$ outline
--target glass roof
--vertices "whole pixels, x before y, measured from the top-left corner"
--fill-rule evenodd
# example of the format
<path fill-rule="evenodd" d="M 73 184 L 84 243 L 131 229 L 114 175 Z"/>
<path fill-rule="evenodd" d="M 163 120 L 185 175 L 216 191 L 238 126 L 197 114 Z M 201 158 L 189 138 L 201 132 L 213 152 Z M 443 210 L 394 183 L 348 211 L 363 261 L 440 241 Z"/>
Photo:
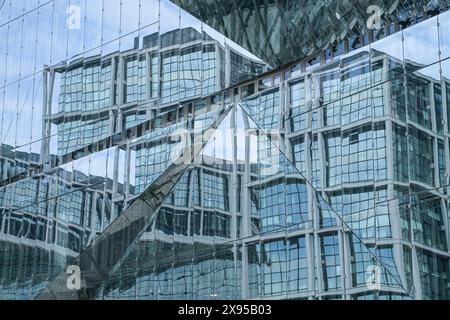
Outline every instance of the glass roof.
<path fill-rule="evenodd" d="M 306 0 L 301 1 L 295 0 L 279 1 L 273 0 L 212 1 L 208 0 L 171 0 L 175 3 L 250 51 L 273 66 L 277 66 L 304 58 L 328 48 L 340 42 L 344 39 L 352 39 L 351 45 L 355 45 L 353 41 L 359 42 L 361 46 L 381 38 L 391 33 L 393 28 L 403 28 L 422 20 L 425 16 L 434 14 L 445 9 L 446 4 L 442 1 L 428 0 L 330 0 L 326 1 Z"/>

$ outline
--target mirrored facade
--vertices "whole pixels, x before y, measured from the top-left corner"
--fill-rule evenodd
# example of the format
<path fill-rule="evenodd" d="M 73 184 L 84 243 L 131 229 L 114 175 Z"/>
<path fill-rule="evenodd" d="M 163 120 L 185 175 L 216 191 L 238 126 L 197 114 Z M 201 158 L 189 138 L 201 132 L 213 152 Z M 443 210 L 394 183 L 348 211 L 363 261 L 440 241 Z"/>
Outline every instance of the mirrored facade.
<path fill-rule="evenodd" d="M 321 58 L 314 55 L 325 49 L 331 55 L 350 49 L 356 49 L 383 38 L 399 29 L 405 28 L 423 20 L 447 8 L 449 2 L 445 0 L 338 0 L 319 1 L 311 0 L 298 1 L 294 0 L 279 1 L 269 0 L 261 0 L 225 1 L 219 4 L 206 0 L 170 0 L 172 1 L 236 42 L 262 58 L 273 66 L 283 65 L 301 59 L 315 60 Z"/>
<path fill-rule="evenodd" d="M 384 13 L 374 30 L 364 23 L 374 14 L 363 4 L 342 6 L 333 2 L 312 12 L 332 14 L 343 21 L 332 31 L 325 22 L 307 36 L 288 40 L 276 21 L 283 21 L 284 29 L 309 24 L 316 18 L 303 16 L 289 1 L 255 9 L 259 2 L 210 6 L 200 0 L 191 2 L 160 0 L 32 1 L 4 1 L 0 9 L 0 88 L 1 124 L 0 177 L 0 298 L 5 299 L 379 299 L 449 299 L 449 216 L 448 205 L 450 154 L 450 62 L 450 16 L 445 1 L 404 1 L 378 4 Z M 238 32 L 243 19 L 256 22 L 258 33 Z M 74 270 L 81 270 L 80 287 L 69 281 Z M 262 43 L 258 31 L 271 35 Z M 269 29 L 270 16 L 277 27 Z M 287 19 L 287 11 L 298 18 Z"/>

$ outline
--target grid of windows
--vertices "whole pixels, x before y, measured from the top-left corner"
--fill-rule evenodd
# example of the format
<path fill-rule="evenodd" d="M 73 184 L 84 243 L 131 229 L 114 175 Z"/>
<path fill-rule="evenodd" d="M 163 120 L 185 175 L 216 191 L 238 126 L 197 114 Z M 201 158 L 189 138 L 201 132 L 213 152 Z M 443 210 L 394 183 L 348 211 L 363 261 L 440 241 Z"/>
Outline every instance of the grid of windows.
<path fill-rule="evenodd" d="M 306 245 L 306 241 L 304 237 L 294 237 L 292 238 L 274 240 L 267 242 L 251 244 L 248 245 L 249 255 L 249 278 L 250 298 L 263 298 L 283 295 L 288 292 L 297 293 L 308 289 L 308 265 Z"/>
<path fill-rule="evenodd" d="M 157 212 L 156 225 L 156 230 L 161 231 L 169 235 L 178 235 L 187 236 L 188 232 L 188 221 L 189 211 L 183 210 L 176 210 L 170 207 L 163 207 Z"/>
<path fill-rule="evenodd" d="M 2 241 L 0 244 L 0 252 L 4 253 L 4 258 L 0 260 L 0 267 L 2 271 L 2 299 L 28 299 L 30 294 L 35 294 L 44 289 L 47 284 L 47 279 L 55 276 L 62 271 L 58 263 L 65 258 L 62 255 L 54 252 L 50 254 L 45 250 L 38 247 L 22 246 L 18 244 L 10 243 Z M 34 282 L 32 283 L 28 280 L 32 275 Z"/>
<path fill-rule="evenodd" d="M 124 97 L 124 102 L 127 103 L 139 101 L 147 100 L 147 61 L 145 55 L 136 56 L 138 55 L 134 55 L 125 58 L 125 74 Z"/>
<path fill-rule="evenodd" d="M 290 83 L 289 85 L 290 113 L 289 117 L 291 122 L 291 131 L 296 132 L 303 130 L 307 128 L 307 123 L 308 115 L 307 111 L 306 98 L 305 83 L 303 79 Z"/>
<path fill-rule="evenodd" d="M 160 141 L 156 143 L 148 145 L 147 147 L 138 149 L 136 152 L 136 169 L 135 173 L 136 179 L 135 190 L 135 194 L 139 194 L 143 192 L 167 167 L 170 153 L 168 149 L 169 145 Z"/>
<path fill-rule="evenodd" d="M 179 89 L 180 99 L 201 95 L 202 87 L 202 80 L 203 76 L 202 71 L 202 45 L 196 45 L 196 46 L 181 50 L 180 60 L 179 65 L 180 70 L 179 83 L 180 88 Z"/>
<path fill-rule="evenodd" d="M 375 248 L 370 245 L 369 249 L 363 247 L 362 244 L 355 242 L 351 242 L 352 266 L 352 281 L 355 286 L 380 285 L 400 286 L 401 282 L 394 259 L 393 247 L 390 245 L 385 245 Z M 376 252 L 376 257 L 367 253 L 369 252 Z"/>
<path fill-rule="evenodd" d="M 387 198 L 387 189 L 383 188 L 375 191 L 370 187 L 365 188 L 357 188 L 344 190 L 343 194 L 335 193 L 330 196 L 330 201 L 334 209 L 340 213 L 348 226 L 362 239 L 375 238 L 388 238 L 391 236 L 389 212 L 389 206 L 386 202 Z"/>
<path fill-rule="evenodd" d="M 193 276 L 193 287 L 194 299 L 211 299 L 211 293 L 213 290 L 213 282 L 215 269 L 214 266 L 214 259 L 212 255 L 208 256 L 202 256 L 201 259 L 194 261 L 193 268 L 194 269 Z"/>
<path fill-rule="evenodd" d="M 257 199 L 254 203 L 252 215 L 259 216 L 260 220 L 261 232 L 267 232 L 283 228 L 286 224 L 286 188 L 284 183 L 274 182 L 274 183 L 256 188 Z"/>
<path fill-rule="evenodd" d="M 331 71 L 320 76 L 321 94 L 321 100 L 320 102 L 324 104 L 324 126 L 331 126 L 340 124 L 341 104 L 339 100 L 340 90 L 340 76 L 339 71 Z"/>
<path fill-rule="evenodd" d="M 378 117 L 384 115 L 383 89 L 380 85 L 380 87 L 375 87 L 372 89 L 361 91 L 350 96 L 344 97 L 342 100 L 342 113 L 341 111 L 342 119 L 342 125 L 347 125 L 358 121 L 364 119 L 372 117 Z"/>
<path fill-rule="evenodd" d="M 231 248 L 220 248 L 220 249 L 216 251 L 215 256 L 215 262 L 214 291 L 213 298 L 220 299 L 236 299 L 240 296 L 239 291 L 241 287 L 240 278 L 236 270 L 240 270 L 241 266 L 240 257 L 238 256 L 235 264 L 235 259 Z"/>
<path fill-rule="evenodd" d="M 58 130 L 61 132 L 58 135 L 58 154 L 61 156 L 70 152 L 77 150 L 86 145 L 104 138 L 109 134 L 109 119 L 106 117 L 101 117 L 97 120 L 78 120 L 62 123 L 58 125 Z"/>
<path fill-rule="evenodd" d="M 305 137 L 303 136 L 292 140 L 291 143 L 293 151 L 292 150 L 293 156 L 293 162 L 295 165 L 298 171 L 304 176 L 306 176 L 307 168 L 306 170 L 306 165 L 308 161 L 307 157 Z"/>
<path fill-rule="evenodd" d="M 388 246 L 380 246 L 376 248 L 376 254 L 379 260 L 378 264 L 381 270 L 381 276 L 380 283 L 383 285 L 387 285 L 397 283 L 395 284 L 400 284 L 401 280 L 398 273 L 397 268 L 394 257 L 394 251 L 392 245 Z"/>
<path fill-rule="evenodd" d="M 426 80 L 415 76 L 411 76 L 408 74 L 407 84 L 408 100 L 408 113 L 410 120 L 422 126 L 427 129 L 432 130 L 431 107 L 430 82 Z"/>
<path fill-rule="evenodd" d="M 109 133 L 109 119 L 103 116 L 102 116 L 97 120 L 91 120 L 81 121 L 80 127 L 78 128 L 80 131 L 80 140 L 76 143 L 77 147 L 84 146 L 107 137 Z"/>
<path fill-rule="evenodd" d="M 280 121 L 280 93 L 278 89 L 273 90 L 265 91 L 258 96 L 247 99 L 242 103 L 242 107 L 246 110 L 254 121 L 263 129 L 279 129 Z"/>
<path fill-rule="evenodd" d="M 306 224 L 309 220 L 308 209 L 308 200 L 306 183 L 303 181 L 292 181 L 288 180 L 286 184 L 286 228 L 296 229 L 303 228 L 307 226 Z"/>
<path fill-rule="evenodd" d="M 188 207 L 189 203 L 189 190 L 190 176 L 190 172 L 187 172 L 179 179 L 175 187 L 171 193 L 171 195 L 167 200 L 166 198 L 166 202 L 178 207 Z"/>
<path fill-rule="evenodd" d="M 229 210 L 229 200 L 228 183 L 228 179 L 226 176 L 222 176 L 212 172 L 203 171 L 202 178 L 202 184 L 203 206 L 206 208 L 213 208 L 222 210 L 227 211 Z"/>
<path fill-rule="evenodd" d="M 413 198 L 411 202 L 411 216 L 412 220 L 411 222 L 414 238 L 414 240 L 434 248 L 446 251 L 447 249 L 447 241 L 444 229 L 444 218 L 442 210 L 442 203 L 441 199 L 430 195 L 427 196 L 421 195 Z"/>
<path fill-rule="evenodd" d="M 316 188 L 321 188 L 322 185 L 321 180 L 322 180 L 321 175 L 321 170 L 322 162 L 319 160 L 321 159 L 320 155 L 320 151 L 318 137 L 317 135 L 314 135 L 312 141 L 311 145 L 312 167 L 312 185 Z"/>
<path fill-rule="evenodd" d="M 94 111 L 111 105 L 111 61 L 108 60 L 102 63 L 98 62 L 87 63 L 86 65 L 75 66 L 68 70 L 62 73 L 61 86 L 59 102 L 59 112 Z"/>
<path fill-rule="evenodd" d="M 142 123 L 147 119 L 148 119 L 146 110 L 137 110 L 139 111 L 135 111 L 130 114 L 126 115 L 124 115 L 124 128 L 128 129 L 137 126 L 137 125 Z"/>
<path fill-rule="evenodd" d="M 78 66 L 68 70 L 62 74 L 61 80 L 59 102 L 59 112 L 70 112 L 81 111 L 82 107 L 82 98 L 83 76 L 83 70 L 82 66 Z"/>
<path fill-rule="evenodd" d="M 369 277 L 373 271 L 371 266 L 376 266 L 377 264 L 373 256 L 372 257 L 364 247 L 362 243 L 355 241 L 350 241 L 350 250 L 352 258 L 352 283 L 354 287 L 361 286 L 365 286 L 367 283 L 367 279 L 371 279 Z M 354 239 L 354 235 L 349 236 Z"/>
<path fill-rule="evenodd" d="M 343 133 L 342 146 L 342 178 L 343 182 L 352 182 L 374 180 L 374 179 L 381 180 L 386 179 L 387 173 L 386 148 L 386 141 L 384 124 L 378 124 L 373 127 L 369 125 L 348 131 Z"/>
<path fill-rule="evenodd" d="M 387 188 L 380 188 L 376 190 L 375 197 L 376 201 L 375 206 L 375 210 L 376 238 L 379 239 L 386 238 L 390 238 L 392 235 L 390 216 L 389 202 L 390 196 L 388 195 Z"/>
<path fill-rule="evenodd" d="M 353 94 L 369 87 L 382 81 L 382 73 L 383 71 L 380 65 L 371 65 L 371 60 L 366 53 L 358 57 L 352 57 L 342 62 L 341 85 L 341 96 L 347 96 Z"/>
<path fill-rule="evenodd" d="M 62 133 L 58 135 L 58 154 L 61 156 L 75 149 L 79 146 L 79 142 L 81 133 L 77 130 L 81 125 L 81 121 L 76 121 L 68 122 L 58 125 L 58 130 Z"/>
<path fill-rule="evenodd" d="M 336 101 L 338 102 L 333 102 L 329 103 L 323 108 L 324 110 L 324 126 L 330 126 L 339 125 L 341 122 L 341 112 L 343 112 L 343 108 L 341 108 L 341 101 Z"/>
<path fill-rule="evenodd" d="M 412 252 L 411 248 L 405 245 L 402 246 L 403 254 L 403 264 L 405 272 L 406 284 L 406 288 L 412 288 L 413 284 L 413 269 Z"/>
<path fill-rule="evenodd" d="M 248 269 L 249 273 L 248 277 L 249 287 L 249 296 L 253 298 L 262 297 L 262 283 L 261 279 L 262 269 L 262 259 L 260 259 L 261 246 L 260 243 L 251 243 L 247 245 L 248 249 Z"/>
<path fill-rule="evenodd" d="M 408 150 L 407 133 L 406 128 L 400 126 L 396 124 L 393 124 L 393 155 L 394 159 L 393 163 L 394 171 L 394 175 L 395 179 L 402 182 L 406 182 L 409 180 L 408 157 Z"/>
<path fill-rule="evenodd" d="M 434 164 L 435 166 L 433 151 L 433 139 L 427 134 L 413 127 L 409 127 L 408 134 L 409 139 L 408 143 L 409 151 L 409 158 L 410 180 L 422 182 L 431 186 L 435 186 L 434 171 Z"/>
<path fill-rule="evenodd" d="M 100 71 L 100 86 L 99 90 L 100 108 L 103 108 L 108 107 L 112 105 L 112 101 L 111 99 L 112 95 L 111 92 L 112 72 L 111 61 L 108 61 L 103 63 Z"/>
<path fill-rule="evenodd" d="M 258 74 L 261 74 L 263 70 L 263 66 L 251 60 L 245 58 L 233 50 L 230 50 L 230 65 L 231 81 L 230 85 L 233 85 L 237 83 L 242 82 L 253 77 Z"/>
<path fill-rule="evenodd" d="M 219 79 L 217 79 L 217 62 L 219 58 L 216 49 L 216 45 L 207 45 L 203 47 L 203 57 L 202 61 L 203 65 L 202 88 L 202 94 L 205 95 L 210 94 L 217 91 L 218 86 L 217 85 Z"/>
<path fill-rule="evenodd" d="M 324 138 L 325 142 L 325 147 L 327 163 L 326 169 L 327 175 L 327 186 L 335 186 L 341 184 L 342 170 L 341 163 L 342 159 L 341 150 L 341 132 L 332 132 L 326 134 Z"/>
<path fill-rule="evenodd" d="M 287 253 L 286 248 L 287 244 L 285 240 L 276 241 L 262 244 L 261 249 L 262 271 L 264 288 L 263 292 L 264 296 L 278 295 L 286 292 L 286 287 L 288 283 L 287 266 Z"/>
<path fill-rule="evenodd" d="M 289 245 L 288 250 L 288 267 L 287 265 L 288 274 L 287 281 L 288 285 L 287 292 L 297 292 L 308 289 L 308 263 L 306 247 L 306 241 L 304 237 L 299 237 L 297 238 L 291 238 L 287 240 Z"/>
<path fill-rule="evenodd" d="M 393 117 L 402 121 L 406 121 L 406 97 L 404 87 L 404 81 L 399 79 L 404 77 L 402 75 L 396 75 L 397 78 L 392 79 L 390 82 L 390 103 L 391 113 Z"/>
<path fill-rule="evenodd" d="M 322 272 L 324 291 L 330 291 L 338 289 L 341 287 L 340 281 L 341 275 L 340 257 L 339 250 L 339 239 L 337 234 L 325 234 L 320 236 L 321 242 Z"/>
<path fill-rule="evenodd" d="M 173 265 L 171 269 L 173 272 L 173 292 L 170 299 L 179 300 L 188 300 L 193 298 L 193 264 L 179 264 Z M 148 288 L 153 288 L 153 277 L 145 277 L 149 278 L 148 283 L 142 283 L 141 288 L 144 291 L 136 295 L 142 299 L 158 299 L 158 292 L 147 292 Z"/>
<path fill-rule="evenodd" d="M 324 73 L 320 77 L 321 92 L 321 96 L 325 104 L 335 101 L 339 99 L 340 77 L 339 71 L 332 70 L 334 71 Z"/>
<path fill-rule="evenodd" d="M 93 65 L 86 65 L 83 69 L 83 88 L 82 92 L 83 104 L 83 111 L 89 111 L 98 110 L 100 107 L 100 93 L 99 89 L 100 79 L 100 68 L 101 70 L 100 64 L 97 63 Z"/>
<path fill-rule="evenodd" d="M 231 217 L 229 215 L 211 211 L 206 211 L 206 209 L 203 213 L 203 235 L 206 236 L 216 237 L 229 238 L 230 236 Z"/>
<path fill-rule="evenodd" d="M 443 104 L 442 89 L 441 84 L 436 83 L 433 87 L 434 87 L 434 95 L 436 122 L 436 133 L 440 135 L 443 135 L 444 129 L 443 108 Z"/>
<path fill-rule="evenodd" d="M 437 143 L 438 150 L 438 154 L 439 174 L 439 182 L 441 187 L 446 187 L 448 183 L 447 183 L 446 179 L 447 181 L 446 172 L 447 174 L 446 165 L 445 148 L 443 142 L 440 140 L 438 140 L 438 145 Z"/>
<path fill-rule="evenodd" d="M 448 257 L 443 257 L 428 251 L 417 248 L 417 255 L 421 280 L 423 298 L 429 300 L 438 300 L 436 299 L 446 300 L 449 298 L 448 291 L 448 284 L 449 276 L 448 265 L 449 261 Z"/>
<path fill-rule="evenodd" d="M 319 224 L 321 228 L 328 228 L 337 226 L 337 224 L 340 219 L 336 213 L 333 209 L 329 204 L 332 203 L 331 201 L 322 197 L 319 193 L 320 192 L 315 192 L 314 195 L 314 201 L 317 206 L 318 211 L 319 215 Z"/>
<path fill-rule="evenodd" d="M 161 59 L 162 60 L 161 67 L 161 99 L 162 103 L 167 103 L 174 102 L 179 100 L 179 74 L 178 76 L 179 68 L 179 50 L 174 50 L 170 52 L 163 53 Z"/>
<path fill-rule="evenodd" d="M 159 55 L 157 54 L 152 54 L 151 57 L 151 87 L 150 85 L 151 91 L 151 98 L 157 98 L 159 95 L 159 68 Z"/>
<path fill-rule="evenodd" d="M 279 127 L 280 113 L 279 105 L 280 103 L 280 95 L 278 90 L 274 92 L 269 92 L 265 93 L 260 96 L 260 100 L 258 102 L 260 110 L 259 115 L 259 119 L 258 123 L 262 128 L 269 129 L 274 129 Z"/>

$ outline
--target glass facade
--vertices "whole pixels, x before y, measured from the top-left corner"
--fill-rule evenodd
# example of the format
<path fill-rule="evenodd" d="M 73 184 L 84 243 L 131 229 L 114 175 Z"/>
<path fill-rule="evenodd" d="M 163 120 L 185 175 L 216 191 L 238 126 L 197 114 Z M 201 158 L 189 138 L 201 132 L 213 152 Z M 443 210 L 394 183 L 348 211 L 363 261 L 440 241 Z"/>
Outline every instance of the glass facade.
<path fill-rule="evenodd" d="M 301 9 L 296 2 L 241 1 L 219 6 L 202 1 L 136 0 L 70 0 L 26 1 L 0 0 L 0 96 L 0 299 L 356 299 L 450 299 L 449 177 L 450 165 L 450 15 L 446 1 L 374 1 L 366 6 L 365 1 L 309 1 Z M 80 287 L 70 285 L 73 268 L 80 271 Z M 253 34 L 244 25 L 256 25 Z M 299 36 L 313 25 L 320 26 Z"/>
<path fill-rule="evenodd" d="M 409 0 L 361 0 L 356 2 L 352 0 L 305 0 L 300 2 L 295 0 L 287 0 L 282 2 L 259 0 L 228 1 L 219 5 L 207 0 L 170 0 L 178 5 L 247 49 L 259 56 L 272 65 L 280 65 L 306 58 L 311 66 L 320 61 L 321 57 L 314 54 L 328 48 L 325 53 L 329 56 L 338 55 L 349 48 L 358 49 L 391 33 L 393 29 L 383 27 L 390 24 L 398 24 L 402 29 L 424 19 L 426 14 L 435 14 L 447 6 L 449 1 Z M 346 45 L 340 42 L 346 38 Z"/>

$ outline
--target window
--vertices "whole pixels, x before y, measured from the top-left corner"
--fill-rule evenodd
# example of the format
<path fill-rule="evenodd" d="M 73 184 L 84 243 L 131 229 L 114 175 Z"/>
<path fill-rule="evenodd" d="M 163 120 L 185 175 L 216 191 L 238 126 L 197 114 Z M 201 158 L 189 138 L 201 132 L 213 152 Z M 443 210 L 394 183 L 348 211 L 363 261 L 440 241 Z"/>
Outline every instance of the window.
<path fill-rule="evenodd" d="M 422 182 L 431 186 L 435 186 L 434 167 L 435 165 L 433 151 L 433 138 L 427 134 L 413 127 L 409 127 L 409 139 L 408 143 L 409 149 L 409 158 L 410 180 Z"/>
<path fill-rule="evenodd" d="M 302 175 L 306 176 L 306 166 L 308 161 L 307 156 L 305 138 L 304 136 L 291 140 L 293 158 L 293 162 L 294 162 L 297 169 Z"/>
<path fill-rule="evenodd" d="M 427 129 L 432 130 L 431 109 L 431 97 L 430 82 L 424 79 L 414 76 L 409 73 L 407 74 L 408 78 L 407 80 L 408 82 L 408 111 L 410 119 L 417 124 L 422 126 Z"/>
<path fill-rule="evenodd" d="M 124 89 L 124 102 L 127 103 L 133 102 L 142 101 L 147 99 L 147 77 L 146 73 L 147 67 L 147 63 L 145 55 L 137 56 L 136 55 L 129 57 L 125 58 L 125 81 L 126 83 Z"/>
<path fill-rule="evenodd" d="M 352 182 L 373 180 L 374 179 L 379 180 L 386 179 L 387 173 L 386 148 L 386 140 L 384 124 L 383 123 L 372 126 L 368 125 L 360 128 L 356 131 L 343 132 L 342 147 L 342 178 L 343 182 Z"/>
<path fill-rule="evenodd" d="M 341 285 L 340 282 L 341 271 L 340 262 L 339 245 L 338 234 L 326 234 L 320 236 L 321 244 L 321 253 L 323 285 L 325 291 L 330 291 L 334 290 L 339 289 Z"/>
<path fill-rule="evenodd" d="M 290 105 L 290 112 L 289 116 L 291 127 L 291 131 L 295 132 L 303 130 L 307 128 L 307 121 L 308 117 L 306 101 L 306 96 L 304 79 L 289 83 Z"/>

